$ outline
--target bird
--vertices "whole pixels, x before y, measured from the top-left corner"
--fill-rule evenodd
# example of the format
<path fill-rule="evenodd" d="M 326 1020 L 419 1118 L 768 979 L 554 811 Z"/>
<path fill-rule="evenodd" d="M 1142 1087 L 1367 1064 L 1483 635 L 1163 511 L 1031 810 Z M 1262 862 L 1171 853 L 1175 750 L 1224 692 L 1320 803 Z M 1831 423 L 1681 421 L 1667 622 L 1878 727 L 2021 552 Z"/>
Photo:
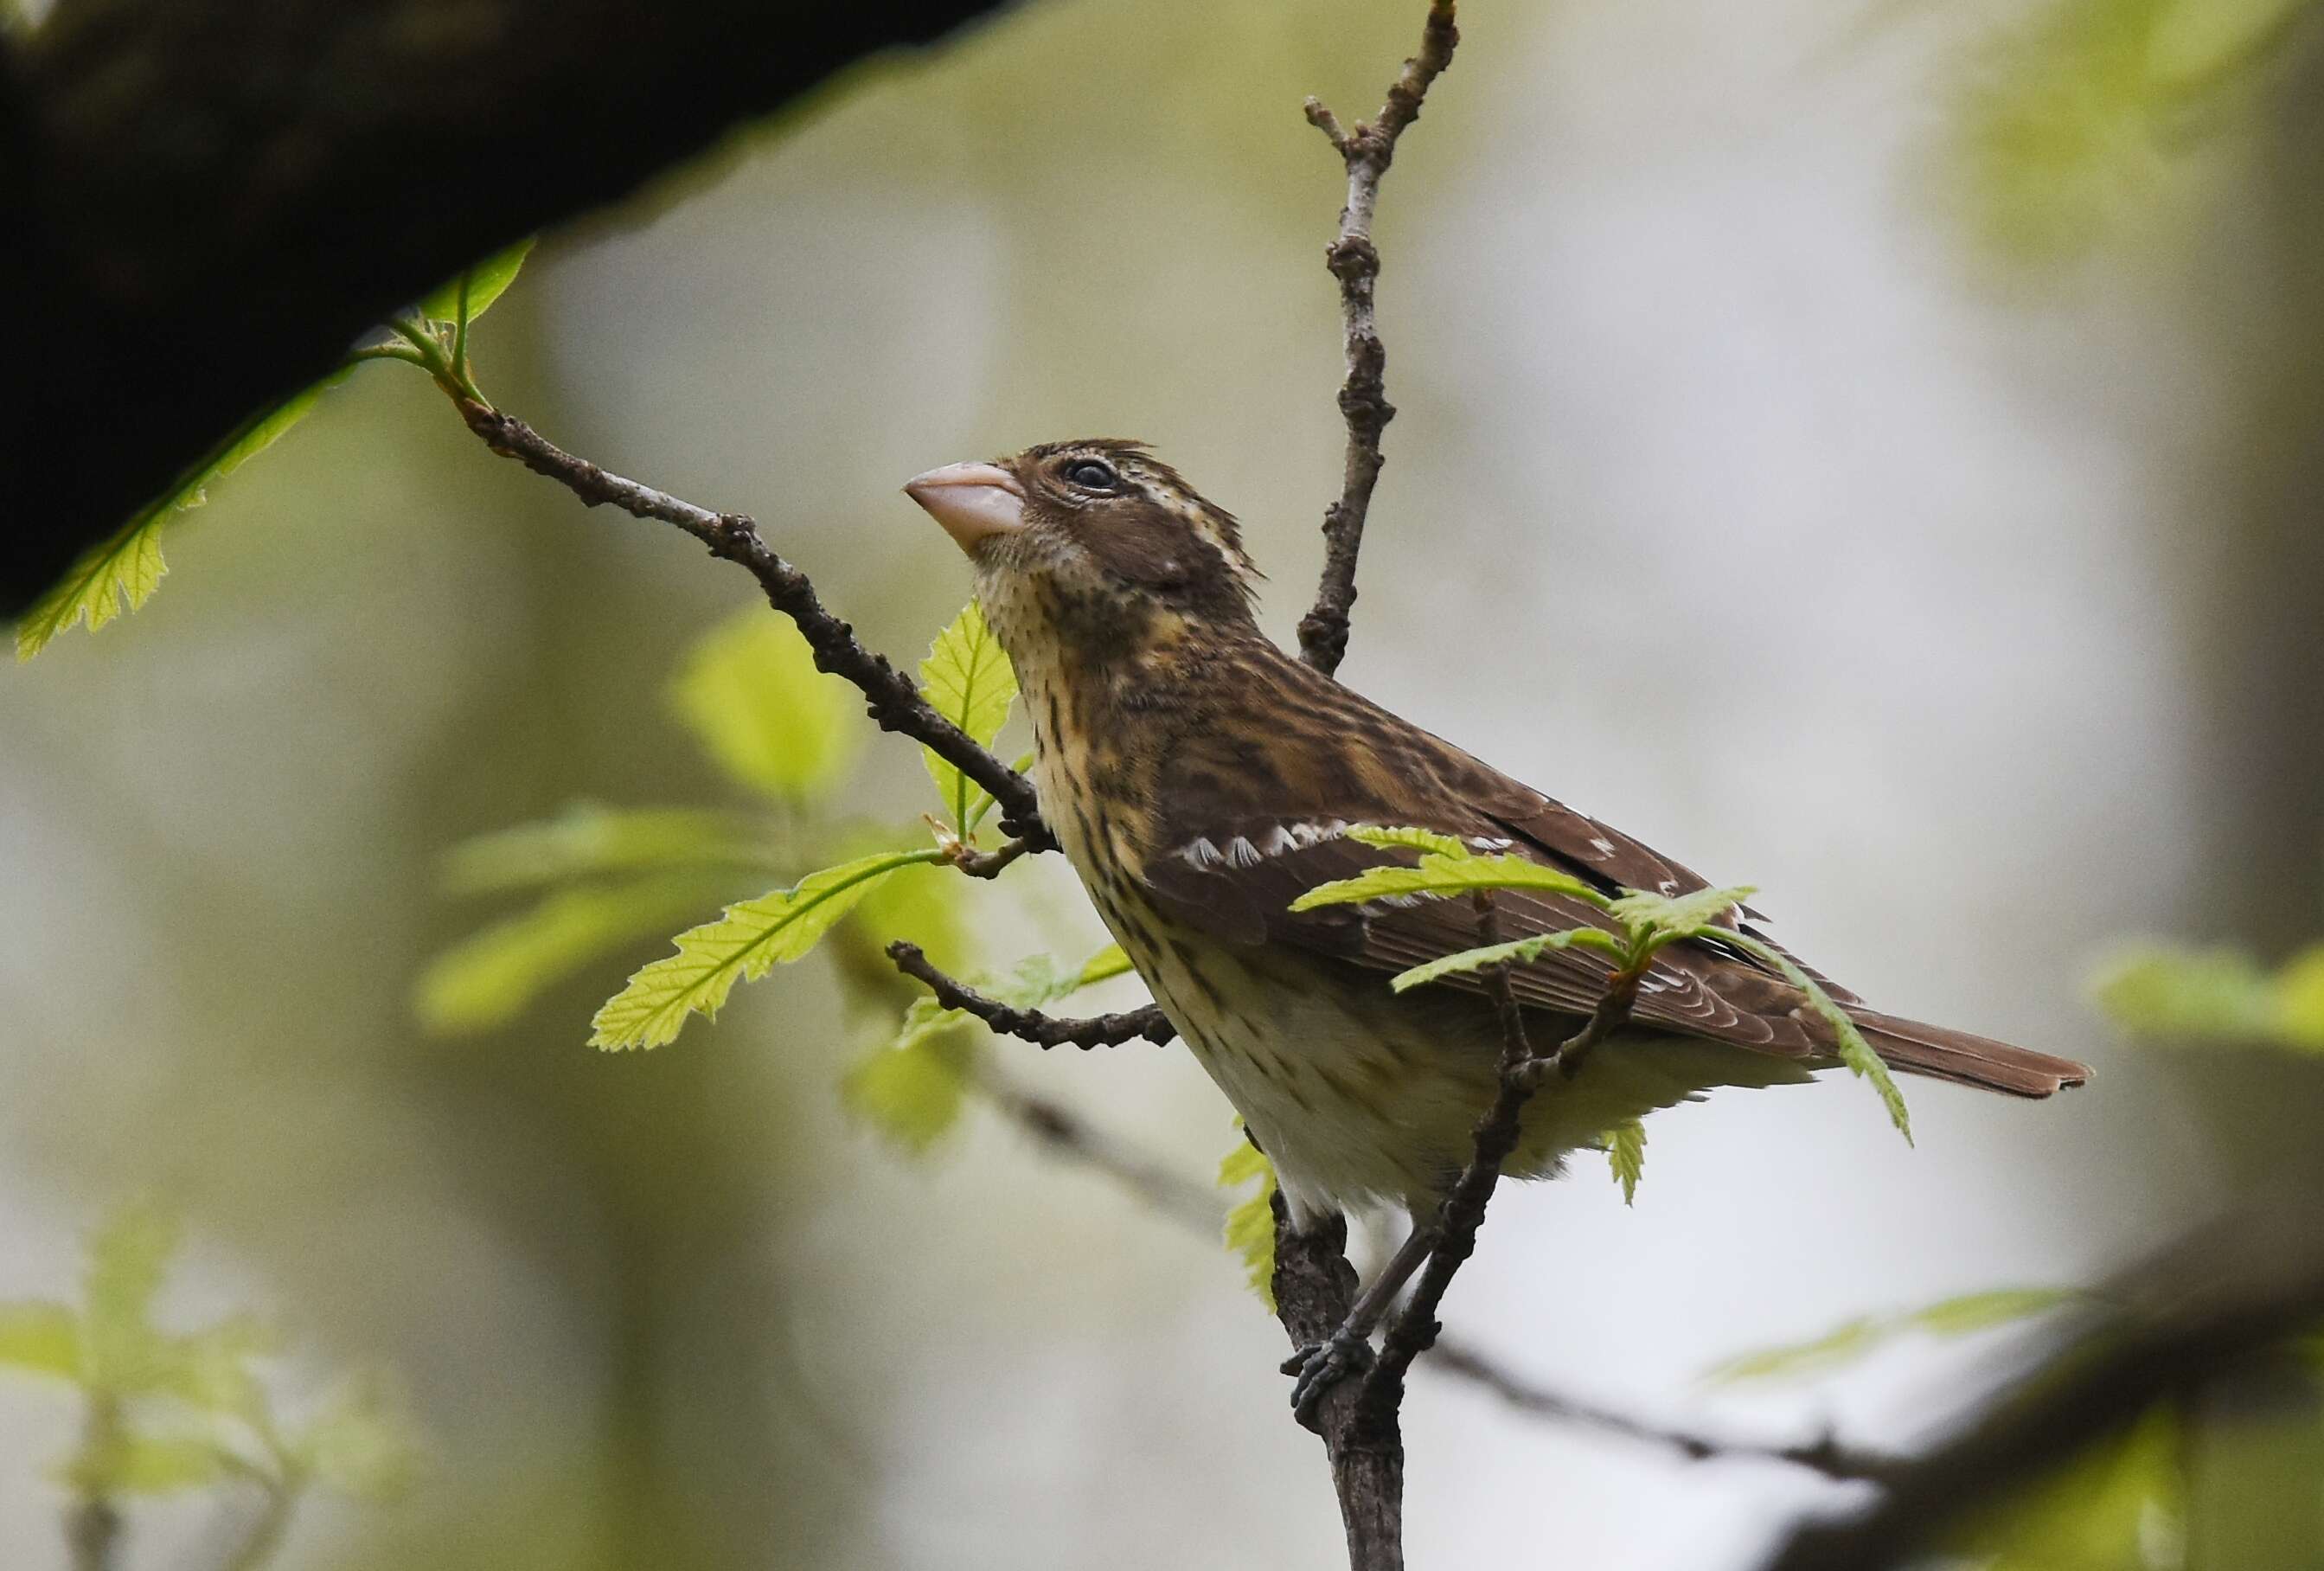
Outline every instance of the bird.
<path fill-rule="evenodd" d="M 1473 972 L 1395 993 L 1388 976 L 1480 941 L 1469 902 L 1397 897 L 1294 911 L 1301 893 L 1416 853 L 1350 836 L 1357 826 L 1417 827 L 1540 863 L 1601 889 L 1683 896 L 1711 886 L 1688 867 L 1492 767 L 1278 649 L 1255 619 L 1258 573 L 1233 515 L 1206 499 L 1141 441 L 1094 439 L 1043 443 L 1001 459 L 949 465 L 915 476 L 904 488 L 969 557 L 983 615 L 1014 666 L 1035 738 L 1032 774 L 1044 822 L 1154 999 L 1272 1164 L 1291 1225 L 1304 1232 L 1342 1213 L 1401 1207 L 1414 1227 L 1332 1337 L 1294 1357 L 1303 1411 L 1362 1356 L 1370 1334 L 1433 1243 L 1428 1220 L 1473 1151 L 1473 1131 L 1497 1091 L 1503 1033 L 1486 977 Z M 1839 1063 L 1834 1030 L 1764 957 L 1705 938 L 1659 950 L 1623 1029 L 1527 1104 L 1507 1175 L 1543 1178 L 1628 1121 L 1719 1088 L 1802 1082 Z M 1810 971 L 1893 1068 L 2023 1097 L 2043 1097 L 2087 1080 L 2084 1064 L 1882 1012 Z M 1604 994 L 1616 963 L 1599 950 L 1555 947 L 1504 974 L 1534 1041 L 1562 1041 Z M 1499 892 L 1492 910 L 1501 938 L 1614 923 L 1595 906 L 1565 893 Z M 1721 920 L 1757 939 L 1757 914 L 1737 908 Z"/>

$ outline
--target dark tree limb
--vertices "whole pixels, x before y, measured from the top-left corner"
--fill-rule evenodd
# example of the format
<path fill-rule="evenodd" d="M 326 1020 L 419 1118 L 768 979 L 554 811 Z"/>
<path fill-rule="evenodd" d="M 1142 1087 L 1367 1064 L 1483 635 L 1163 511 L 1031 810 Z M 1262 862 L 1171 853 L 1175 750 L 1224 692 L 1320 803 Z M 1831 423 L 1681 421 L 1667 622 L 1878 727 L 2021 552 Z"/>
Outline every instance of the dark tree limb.
<path fill-rule="evenodd" d="M 1302 660 L 1327 675 L 1335 671 L 1347 648 L 1358 559 L 1370 500 L 1382 465 L 1381 435 L 1396 411 L 1385 393 L 1385 349 L 1376 327 L 1375 295 L 1380 261 L 1371 236 L 1379 182 L 1390 166 L 1399 137 L 1417 117 L 1428 88 L 1449 63 L 1459 39 L 1453 0 L 1432 0 L 1419 53 L 1406 61 L 1376 121 L 1344 128 L 1328 107 L 1311 97 L 1305 112 L 1342 157 L 1349 188 L 1337 236 L 1326 252 L 1327 267 L 1340 282 L 1346 373 L 1337 401 L 1348 430 L 1341 497 L 1327 509 L 1323 529 L 1326 551 L 1315 600 L 1297 627 Z"/>
<path fill-rule="evenodd" d="M 1345 1532 L 1350 1571 L 1401 1571 L 1402 1566 L 1402 1496 L 1405 1460 L 1397 1409 L 1377 1409 L 1363 1401 L 1360 1383 L 1350 1378 L 1330 1386 L 1300 1420 L 1323 1438 Z M 1348 1319 L 1356 1298 L 1358 1276 L 1345 1258 L 1346 1222 L 1339 1215 L 1303 1232 L 1292 1227 L 1281 1190 L 1273 1198 L 1277 1243 L 1271 1286 L 1277 1315 L 1296 1350 L 1326 1343 Z"/>
<path fill-rule="evenodd" d="M 37 29 L 0 43 L 0 281 L 21 303 L 0 408 L 9 425 L 0 471 L 7 494 L 70 499 L 23 513 L 0 539 L 0 617 L 21 611 L 84 546 L 106 536 L 243 420 L 329 373 L 361 333 L 475 262 L 522 236 L 629 195 L 649 179 L 703 152 L 740 122 L 779 110 L 867 53 L 928 42 L 996 8 L 996 0 L 890 0 L 858 5 L 770 5 L 735 0 L 60 0 Z"/>
<path fill-rule="evenodd" d="M 587 506 L 612 505 L 638 518 L 670 522 L 702 541 L 715 557 L 742 565 L 755 576 L 771 605 L 792 619 L 810 647 L 817 669 L 852 682 L 866 698 L 869 715 L 882 729 L 899 733 L 925 744 L 992 795 L 1001 808 L 1002 827 L 1023 844 L 988 854 L 964 853 L 963 860 L 982 856 L 990 865 L 964 869 L 987 877 L 1027 849 L 1055 846 L 1040 819 L 1033 784 L 927 704 L 909 679 L 856 639 L 851 625 L 825 608 L 808 577 L 769 547 L 748 515 L 715 513 L 604 469 L 554 445 L 521 420 L 465 397 L 456 402 L 467 426 L 493 450 L 567 487 Z"/>
<path fill-rule="evenodd" d="M 925 984 L 940 1005 L 973 1015 L 995 1032 L 1019 1038 L 1046 1049 L 1072 1044 L 1084 1049 L 1120 1045 L 1139 1039 L 1161 1045 L 1176 1039 L 1176 1029 L 1157 1007 L 1150 1003 L 1131 1011 L 1082 1019 L 1053 1017 L 1040 1012 L 1010 1005 L 970 988 L 935 966 L 917 945 L 899 939 L 889 944 L 886 952 L 898 969 Z"/>
<path fill-rule="evenodd" d="M 2184 1399 L 2264 1349 L 2314 1330 L 2324 1318 L 2324 1241 L 2316 1228 L 2312 1204 L 2294 1204 L 2207 1226 L 2094 1296 L 2056 1332 L 2034 1368 L 1957 1425 L 1949 1437 L 1886 1473 L 1887 1491 L 1873 1506 L 1852 1517 L 1801 1525 L 1767 1564 L 1767 1571 L 1875 1571 L 1897 1565 L 1938 1540 L 1966 1515 L 2037 1482 L 2099 1441 L 2124 1431 L 2159 1403 Z"/>

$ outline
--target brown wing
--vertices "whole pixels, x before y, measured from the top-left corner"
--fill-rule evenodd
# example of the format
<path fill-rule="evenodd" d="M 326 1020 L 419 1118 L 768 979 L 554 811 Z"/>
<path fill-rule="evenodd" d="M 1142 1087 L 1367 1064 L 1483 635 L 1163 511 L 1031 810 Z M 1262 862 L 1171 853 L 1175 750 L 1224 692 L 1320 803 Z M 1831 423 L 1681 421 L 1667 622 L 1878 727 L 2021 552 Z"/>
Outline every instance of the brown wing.
<path fill-rule="evenodd" d="M 1171 915 L 1231 946 L 1288 945 L 1383 972 L 1399 971 L 1480 942 L 1473 911 L 1465 901 L 1406 897 L 1294 913 L 1287 908 L 1304 891 L 1386 864 L 1415 861 L 1416 853 L 1371 847 L 1340 834 L 1349 824 L 1414 825 L 1526 856 L 1599 885 L 1680 894 L 1708 887 L 1704 878 L 1625 835 L 1541 794 L 1298 664 L 1285 659 L 1253 670 L 1248 678 L 1291 689 L 1264 698 L 1266 714 L 1296 716 L 1278 735 L 1256 739 L 1243 727 L 1199 728 L 1180 738 L 1159 782 L 1155 846 L 1142 871 L 1151 896 Z M 1789 1058 L 1821 1058 L 1832 1050 L 1830 1030 L 1782 978 L 1742 953 L 1699 940 L 1663 949 L 1641 986 L 1634 1017 L 1648 1024 Z M 1877 1048 L 1902 1067 L 2034 1095 L 2080 1079 L 2080 1065 L 1867 1012 L 1861 1018 Z M 1613 968 L 1609 956 L 1591 948 L 1552 949 L 1512 975 L 1512 987 L 1526 1004 L 1577 1016 L 1594 1007 Z M 1498 892 L 1495 920 L 1505 938 L 1615 923 L 1585 901 L 1542 891 Z M 1480 993 L 1482 979 L 1468 975 L 1443 984 Z M 1855 995 L 1831 985 L 1837 1001 L 1857 1007 Z"/>

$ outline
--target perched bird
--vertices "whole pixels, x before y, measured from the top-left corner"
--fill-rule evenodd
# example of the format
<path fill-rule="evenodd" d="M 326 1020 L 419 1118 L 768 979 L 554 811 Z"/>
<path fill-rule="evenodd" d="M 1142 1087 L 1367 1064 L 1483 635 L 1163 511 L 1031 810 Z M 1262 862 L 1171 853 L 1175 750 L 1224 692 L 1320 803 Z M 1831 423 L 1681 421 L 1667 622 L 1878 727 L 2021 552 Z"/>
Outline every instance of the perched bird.
<path fill-rule="evenodd" d="M 1388 975 L 1480 941 L 1468 902 L 1406 898 L 1292 912 L 1302 892 L 1411 855 L 1346 837 L 1349 826 L 1416 826 L 1535 859 L 1599 885 L 1675 894 L 1706 888 L 1706 880 L 1635 840 L 1518 782 L 1280 652 L 1259 629 L 1250 608 L 1256 575 L 1234 520 L 1136 442 L 1093 439 L 1035 446 L 1010 458 L 934 469 L 904 487 L 971 557 L 983 613 L 1015 664 L 1036 738 L 1034 776 L 1044 816 L 1102 918 L 1174 1025 L 1272 1162 L 1294 1224 L 1304 1228 L 1337 1209 L 1393 1204 L 1412 1213 L 1414 1234 L 1308 1373 L 1343 1364 L 1428 1248 L 1426 1219 L 1472 1151 L 1472 1130 L 1494 1095 L 1502 1037 L 1482 979 L 1472 973 L 1397 995 Z M 1662 950 L 1642 982 L 1629 1026 L 1530 1102 L 1507 1173 L 1539 1177 L 1626 1121 L 1719 1086 L 1800 1082 L 1837 1063 L 1831 1030 L 1780 976 L 1742 951 L 1692 940 Z M 2086 1078 L 2082 1064 L 1874 1011 L 1836 984 L 1829 990 L 1895 1068 L 2024 1096 L 2044 1096 Z M 1550 948 L 1510 976 L 1535 1042 L 1563 1040 L 1597 1004 L 1614 964 L 1597 949 Z M 1584 901 L 1530 891 L 1495 897 L 1502 938 L 1612 922 Z"/>

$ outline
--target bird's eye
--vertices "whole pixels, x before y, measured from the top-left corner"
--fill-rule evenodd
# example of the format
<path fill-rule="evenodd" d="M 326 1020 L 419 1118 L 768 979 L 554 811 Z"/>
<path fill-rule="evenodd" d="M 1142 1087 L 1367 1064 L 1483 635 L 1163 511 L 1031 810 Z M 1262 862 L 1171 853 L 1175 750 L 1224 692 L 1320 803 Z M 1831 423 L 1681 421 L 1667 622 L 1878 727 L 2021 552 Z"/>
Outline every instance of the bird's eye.
<path fill-rule="evenodd" d="M 1110 490 L 1119 485 L 1119 476 L 1111 467 L 1102 461 L 1092 458 L 1081 458 L 1071 462 L 1063 469 L 1063 477 L 1070 483 L 1082 488 L 1099 491 Z"/>

